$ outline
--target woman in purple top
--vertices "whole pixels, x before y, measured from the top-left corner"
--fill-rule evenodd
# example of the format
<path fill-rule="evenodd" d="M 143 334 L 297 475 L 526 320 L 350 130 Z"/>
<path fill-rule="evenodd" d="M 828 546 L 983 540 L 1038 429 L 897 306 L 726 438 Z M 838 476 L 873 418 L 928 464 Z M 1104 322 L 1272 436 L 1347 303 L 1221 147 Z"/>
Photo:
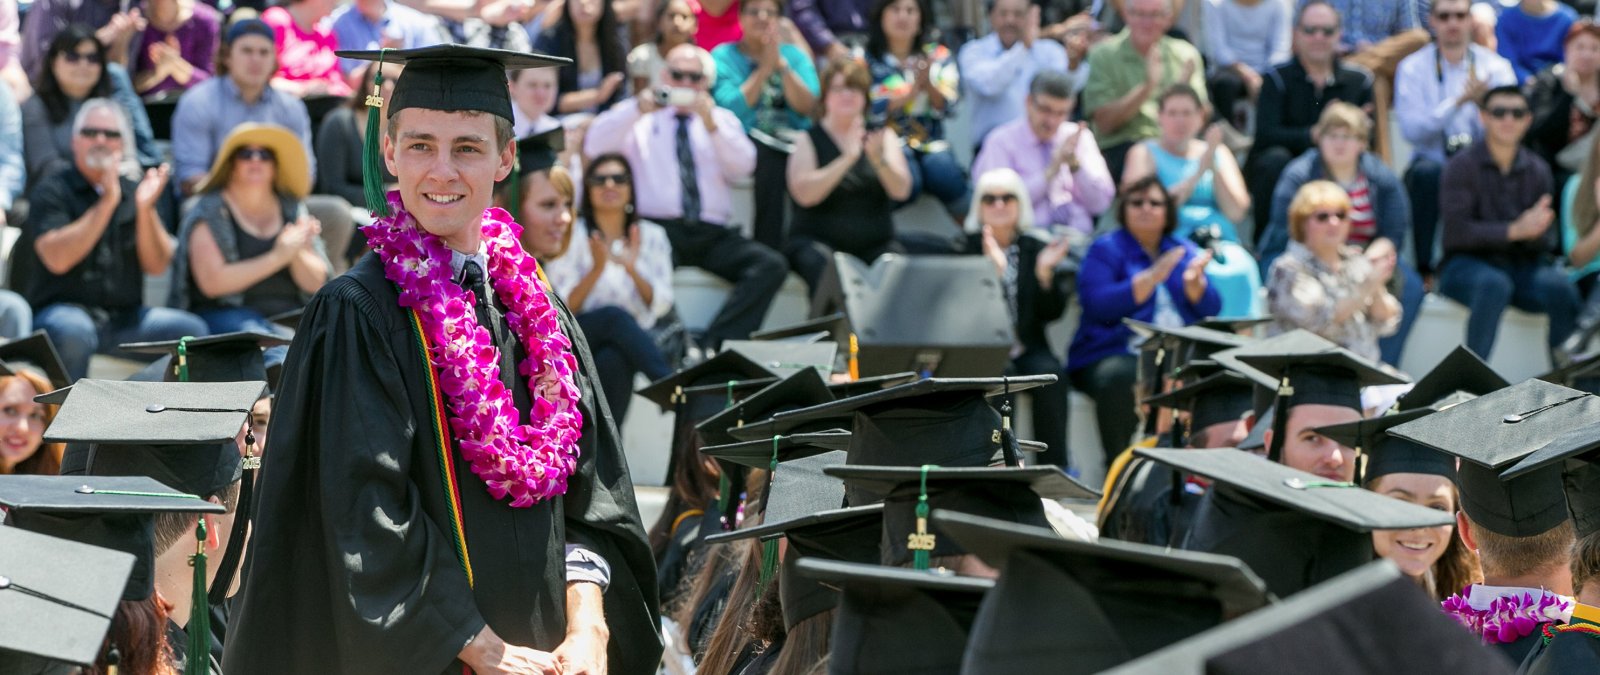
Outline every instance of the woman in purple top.
<path fill-rule="evenodd" d="M 1177 226 L 1177 214 L 1170 195 L 1157 176 L 1150 175 L 1128 184 L 1116 208 L 1121 228 L 1096 238 L 1086 253 L 1077 278 L 1083 315 L 1068 351 L 1067 373 L 1073 387 L 1094 399 L 1099 433 L 1107 465 L 1130 444 L 1138 420 L 1133 392 L 1137 365 L 1136 349 L 1138 338 L 1122 320 L 1132 318 L 1169 328 L 1188 325 L 1219 312 L 1221 299 L 1203 271 L 1212 256 L 1191 243 L 1171 236 Z"/>
<path fill-rule="evenodd" d="M 148 24 L 134 50 L 134 87 L 140 96 L 147 99 L 167 94 L 173 97 L 213 74 L 213 61 L 218 49 L 221 23 L 221 14 L 209 5 L 191 0 L 145 0 L 144 11 Z"/>

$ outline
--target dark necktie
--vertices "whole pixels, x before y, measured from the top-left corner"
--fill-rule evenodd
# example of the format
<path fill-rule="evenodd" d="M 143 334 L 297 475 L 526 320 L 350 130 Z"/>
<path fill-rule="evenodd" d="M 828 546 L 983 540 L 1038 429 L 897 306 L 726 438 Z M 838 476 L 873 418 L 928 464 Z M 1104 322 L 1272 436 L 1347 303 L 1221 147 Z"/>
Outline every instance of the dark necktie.
<path fill-rule="evenodd" d="M 682 186 L 682 219 L 687 222 L 698 222 L 700 217 L 700 197 L 689 131 L 690 116 L 686 115 L 677 115 L 676 140 L 676 150 Z"/>
<path fill-rule="evenodd" d="M 461 273 L 460 284 L 462 288 L 473 293 L 475 297 L 474 308 L 479 324 L 489 332 L 501 355 L 500 361 L 501 381 L 510 389 L 514 391 L 515 355 L 515 345 L 507 339 L 508 329 L 500 313 L 490 300 L 485 273 L 476 260 L 469 259 L 464 263 Z"/>

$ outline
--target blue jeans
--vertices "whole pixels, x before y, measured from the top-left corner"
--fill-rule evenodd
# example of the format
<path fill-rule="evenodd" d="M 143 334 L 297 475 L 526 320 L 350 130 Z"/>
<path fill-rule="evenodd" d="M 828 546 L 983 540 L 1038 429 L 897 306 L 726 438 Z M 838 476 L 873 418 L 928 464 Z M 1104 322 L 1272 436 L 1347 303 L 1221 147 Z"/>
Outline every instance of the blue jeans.
<path fill-rule="evenodd" d="M 128 342 L 173 340 L 186 336 L 204 336 L 209 334 L 205 322 L 195 315 L 185 311 L 162 307 L 143 307 L 106 312 L 102 310 L 91 311 L 80 305 L 70 304 L 52 304 L 41 309 L 35 316 L 34 324 L 46 332 L 57 347 L 72 380 L 86 376 L 91 356 L 97 353 L 115 354 L 120 357 L 148 361 L 154 357 L 121 352 L 115 347 Z"/>
<path fill-rule="evenodd" d="M 1422 278 L 1413 266 L 1400 261 L 1395 272 L 1402 276 L 1403 281 L 1399 300 L 1402 310 L 1401 321 L 1395 333 L 1378 341 L 1382 360 L 1386 363 L 1398 367 L 1407 337 L 1419 315 L 1426 292 Z"/>
<path fill-rule="evenodd" d="M 587 340 L 598 371 L 597 376 L 614 421 L 620 428 L 631 402 L 633 380 L 636 373 L 642 372 L 652 381 L 663 378 L 672 372 L 651 335 L 639 325 L 632 315 L 620 307 L 610 306 L 578 313 L 575 318 Z"/>
<path fill-rule="evenodd" d="M 0 290 L 0 338 L 8 340 L 19 339 L 28 335 L 33 329 L 33 314 L 31 306 L 21 295 L 9 290 Z"/>
<path fill-rule="evenodd" d="M 1513 262 L 1488 259 L 1474 255 L 1457 253 L 1451 255 L 1441 268 L 1439 281 L 1441 293 L 1469 307 L 1466 345 L 1481 357 L 1488 359 L 1495 341 L 1501 315 L 1508 305 L 1527 311 L 1546 314 L 1549 319 L 1549 346 L 1560 345 L 1574 330 L 1581 303 L 1576 288 L 1561 269 L 1553 265 L 1530 261 Z"/>
<path fill-rule="evenodd" d="M 904 151 L 911 179 L 911 190 L 907 200 L 896 204 L 897 208 L 914 202 L 925 191 L 940 201 L 949 211 L 963 214 L 969 209 L 970 191 L 966 173 L 949 149 L 934 153 L 924 153 L 905 146 Z"/>

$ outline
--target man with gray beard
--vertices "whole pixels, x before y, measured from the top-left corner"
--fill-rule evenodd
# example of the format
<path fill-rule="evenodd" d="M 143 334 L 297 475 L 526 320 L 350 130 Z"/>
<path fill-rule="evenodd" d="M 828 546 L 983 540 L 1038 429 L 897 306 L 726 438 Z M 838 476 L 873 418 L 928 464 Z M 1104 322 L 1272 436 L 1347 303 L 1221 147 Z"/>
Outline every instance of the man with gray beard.
<path fill-rule="evenodd" d="M 45 178 L 34 190 L 29 218 L 18 244 L 13 284 L 33 306 L 35 327 L 44 329 L 56 345 L 73 381 L 85 376 L 91 356 L 127 342 L 164 341 L 209 334 L 205 323 L 193 314 L 172 308 L 143 306 L 143 275 L 165 274 L 174 253 L 175 241 L 163 226 L 155 207 L 171 173 L 166 165 L 146 171 L 138 183 L 123 176 L 124 149 L 131 141 L 130 125 L 120 107 L 108 99 L 91 99 L 83 104 L 73 122 L 73 165 Z"/>

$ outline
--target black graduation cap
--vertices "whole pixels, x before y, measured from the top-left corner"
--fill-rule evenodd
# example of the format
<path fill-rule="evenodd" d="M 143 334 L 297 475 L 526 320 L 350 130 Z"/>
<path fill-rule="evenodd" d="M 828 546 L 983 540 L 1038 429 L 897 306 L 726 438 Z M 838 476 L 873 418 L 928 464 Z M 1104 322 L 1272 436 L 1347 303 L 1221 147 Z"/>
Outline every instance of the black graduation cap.
<path fill-rule="evenodd" d="M 730 340 L 723 343 L 723 350 L 739 352 L 778 377 L 786 377 L 802 369 L 815 369 L 825 379 L 831 374 L 838 349 L 837 343 L 831 341 L 806 343 L 798 342 L 779 342 L 748 340 Z"/>
<path fill-rule="evenodd" d="M 549 130 L 522 138 L 517 141 L 517 154 L 518 160 L 517 175 L 522 176 L 530 173 L 548 170 L 557 163 L 558 154 L 565 149 L 565 128 L 558 126 Z"/>
<path fill-rule="evenodd" d="M 391 100 L 385 103 L 386 114 L 391 117 L 401 109 L 416 108 L 454 112 L 474 111 L 487 113 L 509 120 L 513 117 L 506 72 L 530 68 L 570 65 L 571 60 L 532 53 L 448 44 L 413 49 L 396 50 L 392 49 L 363 51 L 343 50 L 336 52 L 339 57 L 365 61 L 396 64 L 405 66 L 398 80 Z"/>
<path fill-rule="evenodd" d="M 727 429 L 743 426 L 745 422 L 764 419 L 781 412 L 797 410 L 830 402 L 836 399 L 824 382 L 821 374 L 814 368 L 804 368 L 794 372 L 783 379 L 736 401 L 697 424 L 697 428 L 705 444 L 727 444 L 738 440 L 728 433 Z"/>
<path fill-rule="evenodd" d="M 1600 417 L 1600 397 L 1540 380 L 1528 380 L 1388 430 L 1390 434 L 1413 441 L 1461 458 L 1457 479 L 1463 509 L 1472 521 L 1491 531 L 1513 537 L 1534 536 L 1556 527 L 1568 517 L 1559 464 L 1547 464 L 1502 480 L 1501 471 L 1558 439 L 1570 440 L 1578 450 L 1600 447 L 1600 438 L 1582 431 Z"/>
<path fill-rule="evenodd" d="M 908 673 L 955 674 L 960 669 L 970 627 L 984 594 L 995 584 L 992 580 L 806 557 L 797 563 L 798 572 L 839 588 L 841 595 L 830 643 L 830 675 L 900 675 Z"/>
<path fill-rule="evenodd" d="M 86 379 L 49 397 L 64 399 L 51 426 L 44 432 L 46 441 L 90 444 L 74 446 L 73 452 L 89 452 L 88 473 L 99 476 L 150 476 L 178 491 L 200 495 L 213 495 L 241 477 L 243 462 L 235 440 L 265 385 L 261 382 L 196 383 L 121 382 Z"/>
<path fill-rule="evenodd" d="M 771 481 L 761 505 L 762 524 L 706 537 L 706 542 L 711 543 L 755 537 L 768 538 L 780 534 L 787 523 L 820 512 L 843 508 L 845 504 L 844 486 L 839 479 L 825 475 L 822 468 L 844 462 L 844 453 L 840 451 L 830 451 L 819 454 L 807 455 L 779 462 L 779 466 L 771 472 Z"/>
<path fill-rule="evenodd" d="M 732 350 L 724 350 L 711 358 L 675 372 L 640 389 L 637 393 L 660 406 L 664 410 L 672 409 L 679 403 L 689 404 L 692 420 L 702 420 L 736 400 L 735 394 L 742 395 L 777 382 L 778 376 L 742 353 Z"/>
<path fill-rule="evenodd" d="M 834 450 L 842 451 L 848 448 L 851 436 L 850 432 L 840 429 L 777 436 L 771 439 L 762 439 L 701 447 L 700 452 L 719 461 L 751 468 L 766 469 L 776 450 L 779 463 Z"/>
<path fill-rule="evenodd" d="M 0 634 L 0 663 L 49 662 L 93 665 L 135 562 L 135 556 L 126 552 L 35 533 L 16 527 L 0 527 L 0 625 L 7 627 Z"/>
<path fill-rule="evenodd" d="M 68 386 L 72 383 L 67 369 L 53 343 L 43 330 L 39 330 L 26 337 L 0 344 L 0 372 L 13 375 L 21 368 L 32 368 L 38 371 L 57 389 Z"/>
<path fill-rule="evenodd" d="M 1269 603 L 1265 584 L 1237 558 L 1108 540 L 1087 542 L 1064 539 L 1050 530 L 937 509 L 932 515 L 933 523 L 968 551 L 1002 573 L 981 606 L 969 638 L 963 675 L 1096 673 L 1200 633 Z"/>
<path fill-rule="evenodd" d="M 830 381 L 827 385 L 836 399 L 849 398 L 878 391 L 914 381 L 921 378 L 919 374 L 912 372 L 903 372 L 884 375 L 865 377 L 853 380 L 839 381 Z"/>
<path fill-rule="evenodd" d="M 1110 675 L 1253 675 L 1288 672 L 1304 675 L 1392 675 L 1398 673 L 1449 673 L 1453 675 L 1511 675 L 1515 670 L 1503 655 L 1480 644 L 1478 639 L 1438 609 L 1439 605 L 1388 561 L 1375 561 L 1286 600 L 1106 672 Z"/>
<path fill-rule="evenodd" d="M 750 340 L 763 341 L 772 341 L 798 337 L 806 337 L 822 334 L 828 335 L 837 343 L 847 343 L 850 330 L 849 321 L 845 313 L 834 313 L 823 316 L 809 319 L 793 324 L 750 334 Z"/>
<path fill-rule="evenodd" d="M 1456 460 L 1453 456 L 1404 438 L 1388 435 L 1388 429 L 1426 416 L 1435 412 L 1429 408 L 1420 408 L 1342 424 L 1314 428 L 1316 433 L 1330 438 L 1347 447 L 1356 448 L 1367 457 L 1362 483 L 1387 475 L 1398 473 L 1412 473 L 1442 476 L 1452 480 L 1456 478 Z"/>
<path fill-rule="evenodd" d="M 1252 409 L 1254 388 L 1251 381 L 1233 372 L 1223 371 L 1165 393 L 1146 398 L 1142 403 L 1173 408 L 1189 413 L 1191 434 L 1221 422 L 1236 421 Z"/>
<path fill-rule="evenodd" d="M 1135 449 L 1135 453 L 1179 470 L 1213 480 L 1183 548 L 1238 557 L 1267 582 L 1268 588 L 1280 596 L 1287 596 L 1367 562 L 1372 556 L 1370 531 L 1440 526 L 1454 522 L 1450 514 L 1364 490 L 1353 484 L 1333 482 L 1236 449 Z"/>
<path fill-rule="evenodd" d="M 7 508 L 7 522 L 24 530 L 125 552 L 136 557 L 131 573 L 121 591 L 121 600 L 144 600 L 153 590 L 154 532 L 153 515 L 159 513 L 222 513 L 222 505 L 174 490 L 149 477 L 0 475 L 0 505 Z"/>
<path fill-rule="evenodd" d="M 779 571 L 780 580 L 779 591 L 786 629 L 792 629 L 802 621 L 835 608 L 839 599 L 838 591 L 798 572 L 798 561 L 810 557 L 856 563 L 869 564 L 878 561 L 882 513 L 881 504 L 873 506 L 831 510 L 789 524 L 783 529 L 789 545 Z"/>
<path fill-rule="evenodd" d="M 263 352 L 264 348 L 289 344 L 290 340 L 283 336 L 255 331 L 244 331 L 224 334 L 165 341 L 122 344 L 119 349 L 134 353 L 157 354 L 169 357 L 162 379 L 167 382 L 224 382 L 267 381 Z"/>
<path fill-rule="evenodd" d="M 769 437 L 823 424 L 835 424 L 848 421 L 853 436 L 848 458 L 851 464 L 897 465 L 986 466 L 1003 445 L 1001 414 L 988 404 L 987 397 L 1029 389 L 1056 381 L 1053 375 L 1004 378 L 927 378 L 858 396 L 780 414 L 729 432 L 740 438 Z"/>
<path fill-rule="evenodd" d="M 1196 325 L 1173 327 L 1164 327 L 1133 319 L 1124 319 L 1124 323 L 1137 334 L 1146 338 L 1139 348 L 1144 352 L 1157 352 L 1160 361 L 1158 373 L 1161 377 L 1174 377 L 1181 373 L 1191 362 L 1210 359 L 1213 354 L 1253 343 L 1254 339 L 1231 331 Z"/>
<path fill-rule="evenodd" d="M 848 496 L 852 505 L 876 498 L 884 501 L 882 554 L 884 564 L 899 565 L 914 561 L 918 550 L 928 551 L 927 557 L 965 554 L 953 539 L 939 536 L 938 527 L 925 527 L 924 520 L 931 509 L 942 509 L 1031 525 L 1048 526 L 1041 499 L 1098 499 L 1100 493 L 1078 482 L 1057 466 L 1007 467 L 865 466 L 828 466 L 823 473 L 843 479 L 850 489 Z M 909 538 L 913 535 L 931 535 L 931 541 L 921 538 L 920 548 L 914 548 Z"/>
<path fill-rule="evenodd" d="M 1579 539 L 1600 529 L 1600 442 L 1600 420 L 1571 430 L 1562 434 L 1527 456 L 1501 474 L 1501 480 L 1511 480 L 1526 476 L 1560 470 L 1570 516 L 1577 530 Z"/>
<path fill-rule="evenodd" d="M 1479 396 L 1507 387 L 1510 383 L 1497 373 L 1481 358 L 1465 346 L 1458 346 L 1428 373 L 1417 380 L 1412 388 L 1396 400 L 1396 409 L 1403 411 L 1435 406 L 1437 402 L 1453 394 L 1462 393 Z"/>

